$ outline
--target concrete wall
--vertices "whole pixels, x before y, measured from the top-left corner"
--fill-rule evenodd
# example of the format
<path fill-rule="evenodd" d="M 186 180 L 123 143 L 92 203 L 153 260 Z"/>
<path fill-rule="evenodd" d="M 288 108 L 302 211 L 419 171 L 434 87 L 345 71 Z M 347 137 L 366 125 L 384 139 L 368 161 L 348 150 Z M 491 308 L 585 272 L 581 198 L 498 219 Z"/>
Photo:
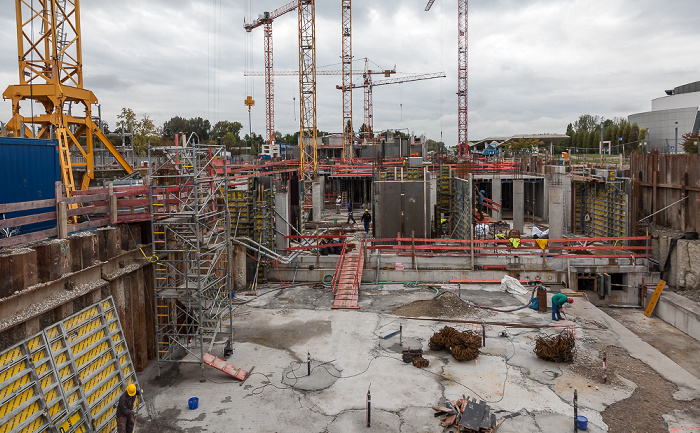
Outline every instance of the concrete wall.
<path fill-rule="evenodd" d="M 700 341 L 700 307 L 694 302 L 692 302 L 683 296 L 672 292 L 664 291 L 659 299 L 655 308 L 653 314 L 661 319 L 694 338 Z M 650 300 L 655 289 L 646 289 L 646 299 Z M 644 307 L 648 306 L 648 300 Z"/>
<path fill-rule="evenodd" d="M 147 367 L 148 358 L 155 358 L 155 336 L 152 263 L 143 256 L 151 257 L 150 240 L 150 224 L 124 224 L 75 235 L 65 240 L 50 240 L 28 248 L 21 248 L 5 251 L 0 256 L 0 313 L 0 352 L 39 331 L 102 299 L 113 296 L 135 368 L 140 371 Z"/>
<path fill-rule="evenodd" d="M 685 240 L 683 239 L 678 241 L 677 245 L 670 257 L 671 265 L 671 269 L 664 275 L 664 279 L 670 287 L 685 290 L 700 290 L 700 240 Z M 657 233 L 652 233 L 653 258 L 659 262 L 659 268 L 663 269 L 667 260 L 669 247 L 672 238 L 681 236 L 681 233 L 671 233 L 667 232 Z"/>

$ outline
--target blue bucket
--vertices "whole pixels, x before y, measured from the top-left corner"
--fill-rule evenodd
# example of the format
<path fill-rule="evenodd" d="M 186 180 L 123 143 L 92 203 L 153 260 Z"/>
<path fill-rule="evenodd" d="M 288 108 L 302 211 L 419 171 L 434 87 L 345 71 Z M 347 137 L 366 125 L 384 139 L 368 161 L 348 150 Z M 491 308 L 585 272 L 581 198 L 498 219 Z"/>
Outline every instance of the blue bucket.
<path fill-rule="evenodd" d="M 193 410 L 198 408 L 198 399 L 197 397 L 193 397 L 188 400 L 188 405 L 190 410 Z"/>
<path fill-rule="evenodd" d="M 578 429 L 583 431 L 587 431 L 587 427 L 588 421 L 586 417 L 584 416 L 577 416 L 577 423 Z"/>

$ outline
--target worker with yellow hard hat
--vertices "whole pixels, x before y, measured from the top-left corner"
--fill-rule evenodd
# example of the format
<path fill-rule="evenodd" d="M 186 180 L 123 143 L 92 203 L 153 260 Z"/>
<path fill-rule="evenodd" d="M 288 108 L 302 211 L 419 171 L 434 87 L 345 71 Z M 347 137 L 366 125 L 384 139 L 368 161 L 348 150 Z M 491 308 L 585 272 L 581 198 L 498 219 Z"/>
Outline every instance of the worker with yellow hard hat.
<path fill-rule="evenodd" d="M 137 394 L 137 388 L 135 384 L 132 383 L 127 386 L 125 391 L 120 398 L 117 408 L 117 427 L 119 433 L 131 433 L 134 431 L 135 419 L 134 405 Z"/>
<path fill-rule="evenodd" d="M 341 210 L 342 199 L 341 195 L 338 195 L 338 196 L 335 203 L 336 203 L 336 214 L 340 214 Z"/>
<path fill-rule="evenodd" d="M 363 222 L 365 231 L 368 235 L 370 227 L 370 223 L 372 219 L 371 215 L 368 209 L 365 209 L 365 211 L 361 218 L 361 222 Z"/>

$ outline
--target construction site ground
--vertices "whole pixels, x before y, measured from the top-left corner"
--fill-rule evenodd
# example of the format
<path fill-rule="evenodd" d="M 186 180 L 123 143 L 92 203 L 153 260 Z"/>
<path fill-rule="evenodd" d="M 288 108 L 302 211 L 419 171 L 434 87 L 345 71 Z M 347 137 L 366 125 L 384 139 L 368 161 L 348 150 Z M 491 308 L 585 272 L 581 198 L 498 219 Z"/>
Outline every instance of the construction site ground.
<path fill-rule="evenodd" d="M 278 286 L 260 287 L 257 296 L 234 310 L 233 354 L 225 360 L 247 371 L 255 368 L 243 384 L 205 365 L 203 375 L 199 363 L 162 365 L 160 378 L 154 361 L 140 377 L 147 405 L 138 414 L 137 432 L 205 432 L 237 431 L 264 432 L 443 432 L 431 407 L 466 396 L 485 401 L 500 419 L 509 414 L 519 414 L 500 425 L 498 433 L 556 432 L 573 430 L 573 390 L 578 389 L 578 414 L 587 417 L 589 432 L 682 432 L 700 429 L 700 385 L 697 363 L 697 342 L 644 316 L 641 310 L 603 311 L 581 298 L 565 309 L 567 321 L 553 322 L 549 313 L 540 313 L 529 308 L 506 314 L 467 306 L 453 292 L 476 304 L 497 307 L 515 307 L 526 303 L 530 295 L 511 295 L 497 285 L 441 286 L 437 290 L 421 285 L 383 284 L 361 286 L 358 310 L 330 310 L 334 298 L 328 287 L 308 285 L 276 290 Z M 476 361 L 457 362 L 446 352 L 432 352 L 427 340 L 444 326 L 481 332 L 482 322 L 486 331 L 486 343 Z M 569 327 L 576 335 L 576 356 L 572 364 L 561 364 L 539 360 L 533 351 L 537 335 L 558 333 Z M 422 370 L 401 361 L 402 348 L 422 348 L 430 365 Z M 409 320 L 408 316 L 468 320 L 479 324 L 442 322 L 438 320 Z M 220 333 L 211 353 L 222 358 L 225 339 Z M 371 391 L 371 427 L 367 427 L 365 407 L 368 387 Z M 199 408 L 190 411 L 187 399 L 199 397 Z M 402 337 L 384 338 L 402 325 Z M 603 353 L 607 350 L 608 364 L 604 383 Z M 307 376 L 307 353 L 312 358 L 311 375 Z M 669 343 L 661 352 L 654 348 Z"/>

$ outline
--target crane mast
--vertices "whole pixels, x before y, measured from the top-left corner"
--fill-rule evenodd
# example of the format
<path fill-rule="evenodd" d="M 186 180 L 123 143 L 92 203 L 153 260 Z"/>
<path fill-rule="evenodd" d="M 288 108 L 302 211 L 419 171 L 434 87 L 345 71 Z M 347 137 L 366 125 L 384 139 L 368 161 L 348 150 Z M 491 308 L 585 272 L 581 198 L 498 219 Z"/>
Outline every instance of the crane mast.
<path fill-rule="evenodd" d="M 458 88 L 457 92 L 458 98 L 458 150 L 459 154 L 465 156 L 468 152 L 468 0 L 457 0 L 458 6 Z M 435 0 L 429 0 L 425 9 L 429 11 Z"/>
<path fill-rule="evenodd" d="M 315 0 L 299 0 L 298 11 L 299 64 L 300 124 L 299 142 L 300 146 L 300 170 L 303 186 L 300 190 L 302 196 L 300 201 L 305 210 L 311 208 L 312 200 L 312 186 L 317 177 L 318 170 L 317 149 L 317 122 L 316 99 L 316 60 L 315 37 Z"/>
<path fill-rule="evenodd" d="M 353 143 L 354 139 L 353 135 L 352 114 L 352 91 L 353 87 L 352 78 L 352 23 L 351 0 L 342 0 L 342 74 L 343 124 L 343 162 L 350 165 L 353 161 Z"/>
<path fill-rule="evenodd" d="M 265 78 L 266 126 L 266 145 L 263 149 L 263 153 L 268 154 L 274 153 L 273 150 L 275 143 L 275 126 L 274 103 L 274 83 L 273 50 L 272 24 L 274 20 L 298 7 L 298 1 L 293 1 L 271 12 L 265 12 L 250 24 L 244 23 L 245 30 L 249 32 L 258 27 L 263 26 L 264 30 L 264 53 L 265 63 L 264 74 Z"/>
<path fill-rule="evenodd" d="M 56 1 L 52 0 L 37 0 L 31 2 L 15 0 L 19 67 L 19 84 L 9 86 L 3 94 L 3 98 L 12 100 L 12 117 L 6 126 L 14 137 L 26 136 L 43 139 L 57 138 L 62 181 L 67 195 L 77 189 L 72 167 L 82 166 L 86 169 L 78 188 L 87 189 L 94 176 L 94 153 L 95 137 L 102 143 L 128 173 L 133 173 L 132 168 L 93 121 L 91 107 L 99 101 L 93 93 L 83 87 L 82 43 L 79 0 Z M 30 100 L 30 106 L 37 102 L 44 108 L 44 112 L 28 116 L 20 111 L 20 102 Z M 70 148 L 74 146 L 79 150 L 84 162 L 71 162 Z M 85 116 L 73 115 L 71 110 L 66 110 L 68 106 L 82 106 Z M 81 137 L 85 139 L 84 145 L 80 141 Z M 36 124 L 39 131 L 33 130 Z"/>

